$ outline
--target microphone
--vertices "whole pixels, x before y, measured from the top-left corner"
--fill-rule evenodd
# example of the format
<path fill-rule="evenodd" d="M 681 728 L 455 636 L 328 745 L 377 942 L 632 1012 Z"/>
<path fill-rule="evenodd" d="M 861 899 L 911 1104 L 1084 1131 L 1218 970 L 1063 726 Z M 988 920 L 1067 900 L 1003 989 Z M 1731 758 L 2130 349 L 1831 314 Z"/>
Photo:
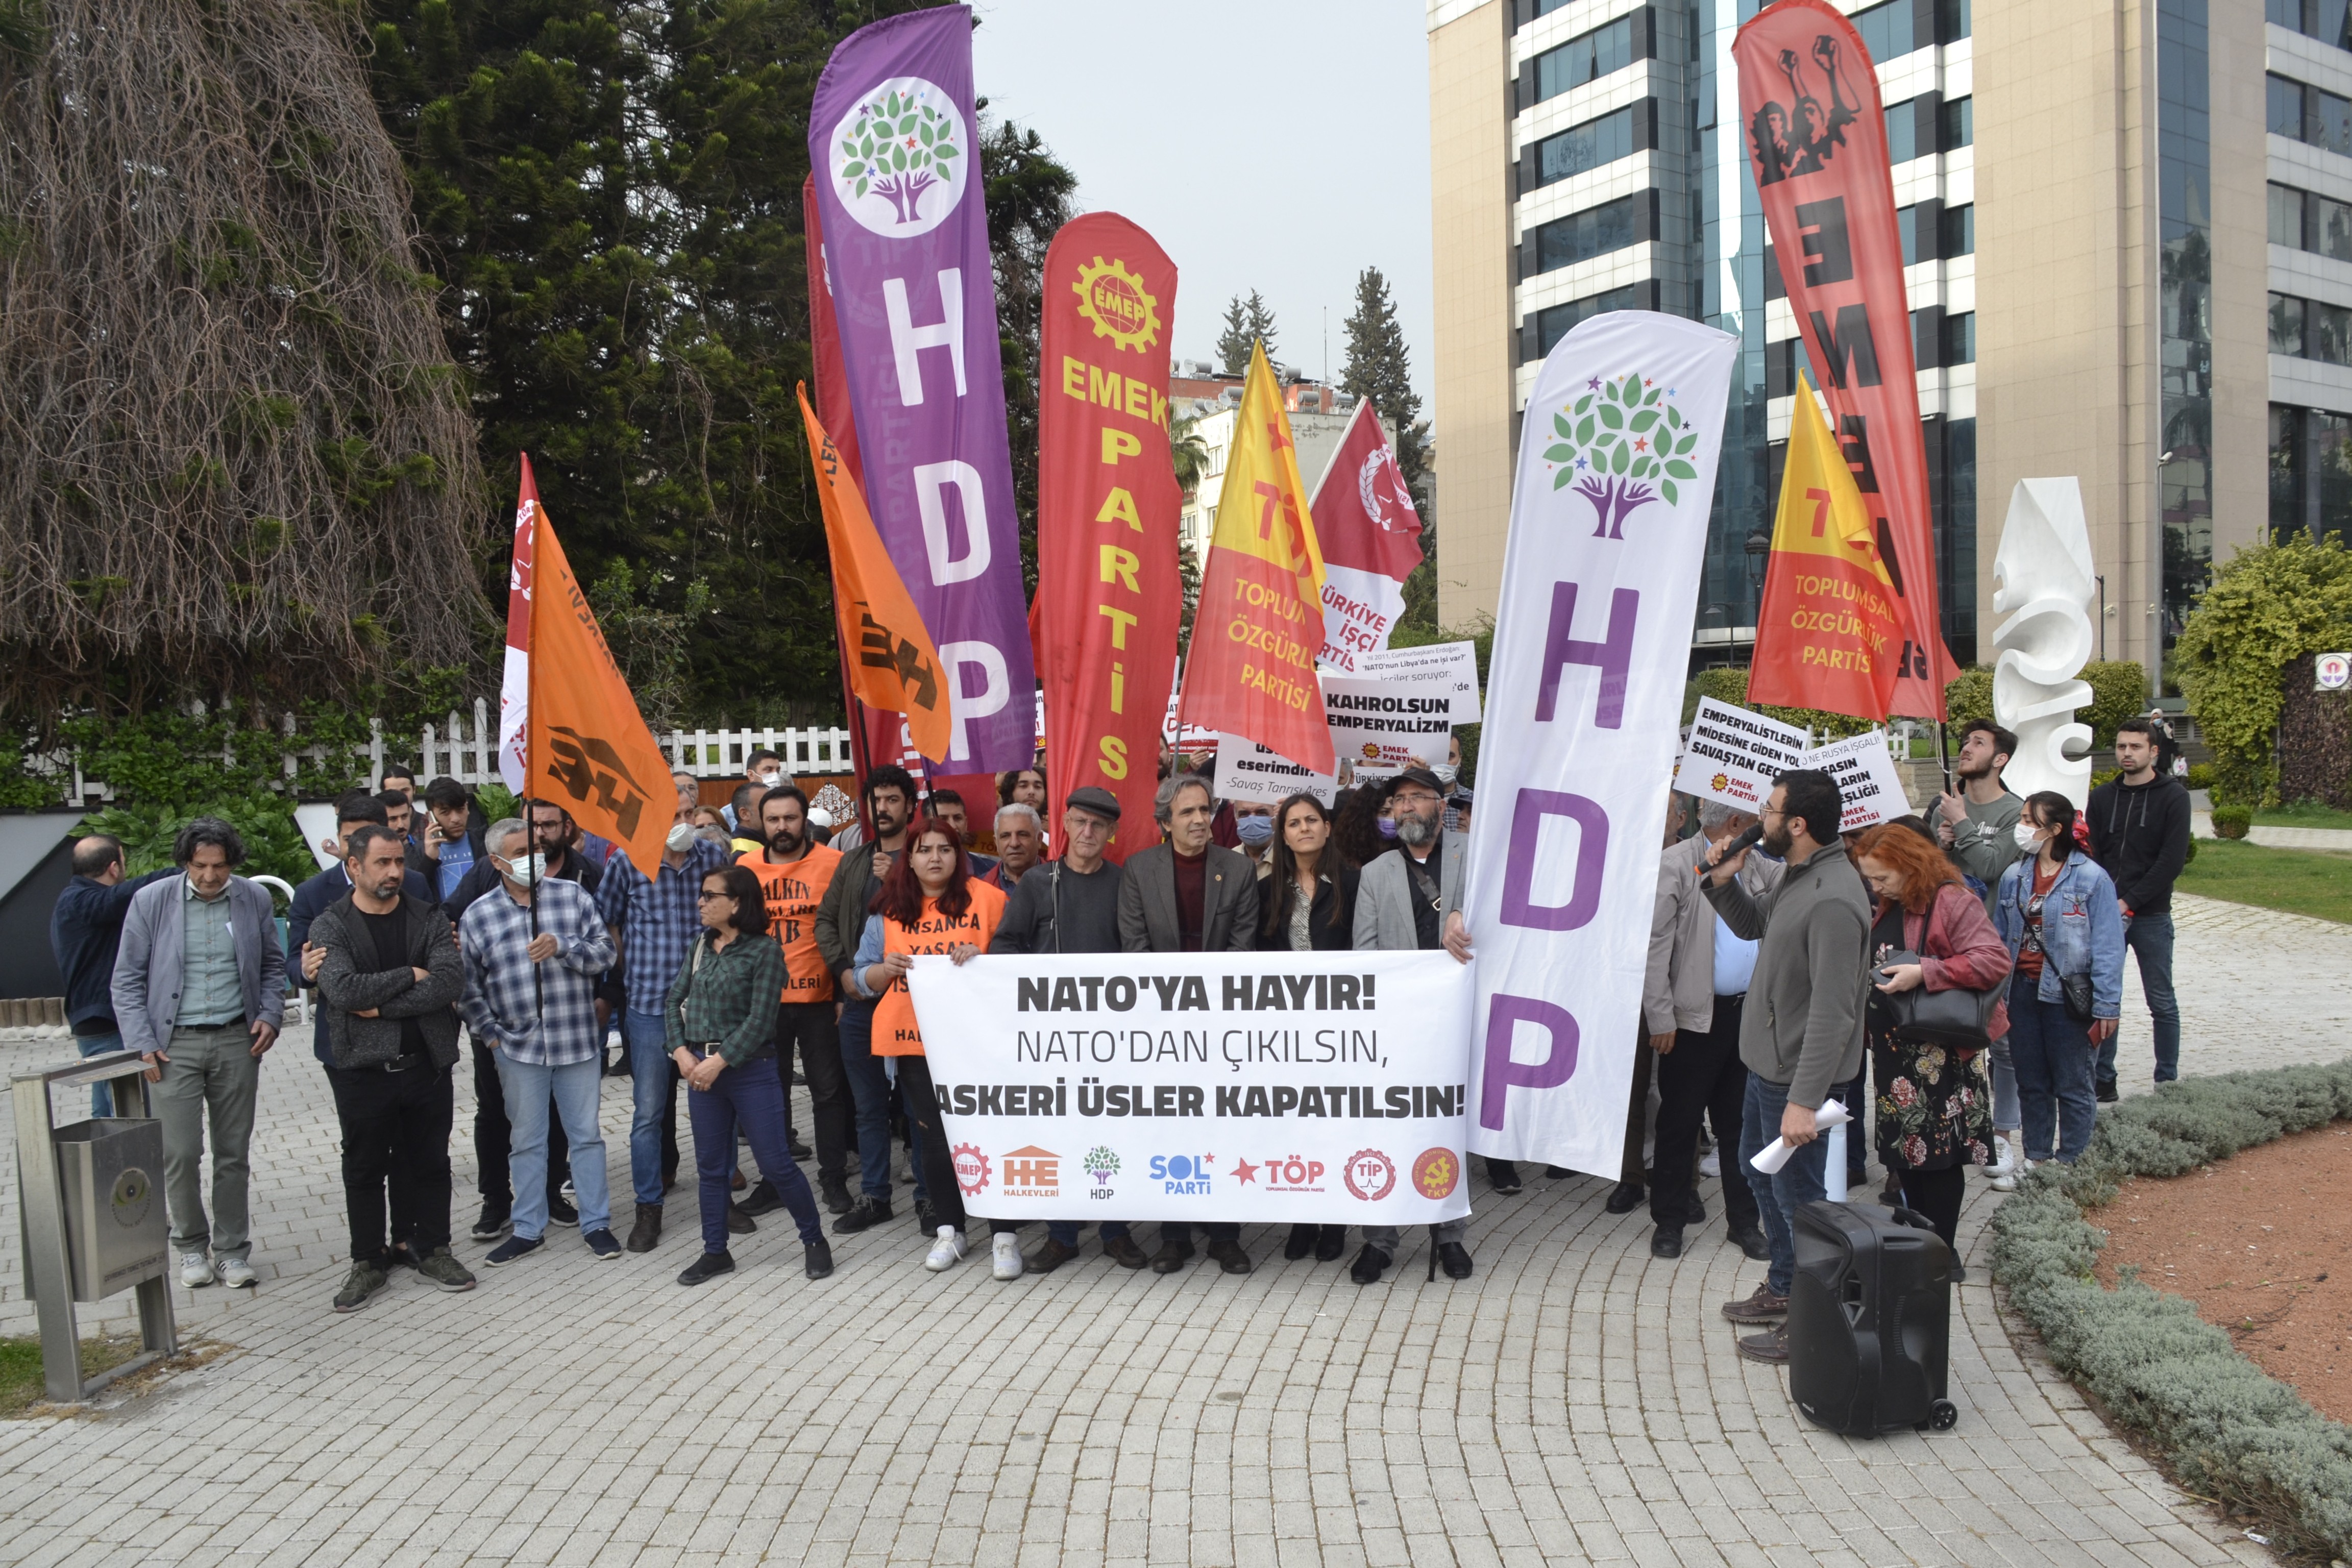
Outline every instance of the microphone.
<path fill-rule="evenodd" d="M 1737 856 L 1760 842 L 1764 831 L 1759 822 L 1751 826 L 1727 845 L 1717 866 Z M 1696 868 L 1696 874 L 1703 879 L 1709 875 L 1717 868 L 1702 861 Z"/>

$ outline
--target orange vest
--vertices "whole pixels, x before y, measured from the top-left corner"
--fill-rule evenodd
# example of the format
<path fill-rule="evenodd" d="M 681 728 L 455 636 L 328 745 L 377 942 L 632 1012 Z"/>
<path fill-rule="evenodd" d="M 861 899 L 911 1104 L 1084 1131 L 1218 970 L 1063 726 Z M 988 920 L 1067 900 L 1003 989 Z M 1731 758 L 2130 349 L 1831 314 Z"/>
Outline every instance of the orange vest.
<path fill-rule="evenodd" d="M 938 913 L 935 900 L 926 899 L 916 930 L 910 930 L 889 919 L 884 921 L 885 953 L 944 954 L 967 942 L 986 951 L 1006 907 L 1005 894 L 990 885 L 971 878 L 968 881 L 971 902 L 963 917 L 952 920 Z M 904 979 L 895 980 L 877 1000 L 869 1049 L 877 1056 L 922 1055 L 925 1049 Z"/>
<path fill-rule="evenodd" d="M 835 995 L 835 981 L 815 942 L 814 923 L 817 910 L 843 856 L 827 846 L 812 846 L 802 859 L 783 866 L 766 862 L 764 852 L 745 855 L 738 863 L 752 872 L 761 885 L 770 919 L 770 932 L 782 946 L 787 968 L 786 985 L 781 1000 L 785 1003 L 829 1002 Z"/>

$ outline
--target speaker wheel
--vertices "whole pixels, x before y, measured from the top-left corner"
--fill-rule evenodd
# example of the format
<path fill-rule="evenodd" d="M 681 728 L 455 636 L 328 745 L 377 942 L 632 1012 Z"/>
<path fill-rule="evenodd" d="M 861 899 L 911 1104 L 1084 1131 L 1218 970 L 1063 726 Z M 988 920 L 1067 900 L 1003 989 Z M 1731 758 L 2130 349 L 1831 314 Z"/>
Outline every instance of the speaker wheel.
<path fill-rule="evenodd" d="M 1959 1416 L 1957 1407 L 1950 1400 L 1937 1399 L 1931 1404 L 1927 1420 L 1921 1425 L 1923 1430 L 1948 1431 L 1956 1426 Z"/>

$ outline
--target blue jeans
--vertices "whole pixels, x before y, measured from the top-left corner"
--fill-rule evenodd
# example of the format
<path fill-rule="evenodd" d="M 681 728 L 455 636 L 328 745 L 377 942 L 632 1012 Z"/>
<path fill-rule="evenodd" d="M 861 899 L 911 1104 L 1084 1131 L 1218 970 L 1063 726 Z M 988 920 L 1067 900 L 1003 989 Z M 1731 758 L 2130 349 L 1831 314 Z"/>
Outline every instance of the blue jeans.
<path fill-rule="evenodd" d="M 1825 1200 L 1826 1140 L 1819 1137 L 1797 1149 L 1778 1173 L 1769 1176 L 1754 1171 L 1752 1159 L 1779 1138 L 1782 1115 L 1788 1102 L 1788 1085 L 1773 1083 L 1750 1071 L 1743 1108 L 1739 1163 L 1755 1194 L 1769 1251 L 1768 1285 L 1774 1295 L 1787 1296 L 1794 1276 L 1793 1213 L 1802 1203 Z"/>
<path fill-rule="evenodd" d="M 664 1197 L 664 1131 L 674 1137 L 678 1074 L 666 1047 L 664 1021 L 659 1015 L 629 1010 L 623 1015 L 623 1032 L 630 1060 L 633 1082 L 633 1114 L 629 1143 L 631 1173 L 635 1200 L 640 1205 L 660 1205 Z"/>
<path fill-rule="evenodd" d="M 698 1183 L 703 1250 L 709 1255 L 729 1251 L 728 1213 L 739 1122 L 747 1136 L 762 1176 L 772 1184 L 793 1218 L 804 1246 L 823 1242 L 824 1234 L 810 1185 L 791 1157 L 785 1131 L 783 1093 L 772 1058 L 722 1070 L 709 1089 L 687 1091 Z"/>
<path fill-rule="evenodd" d="M 839 1022 L 840 1050 L 853 1100 L 862 1194 L 887 1203 L 890 1193 L 889 1171 L 890 1136 L 888 1108 L 890 1085 L 885 1063 L 869 1051 L 874 1005 L 870 1001 L 852 1000 L 845 1005 Z"/>
<path fill-rule="evenodd" d="M 1846 1107 L 1853 1119 L 1845 1126 L 1846 1187 L 1857 1190 L 1866 1184 L 1869 1142 L 1865 1130 L 1874 1103 L 1870 1090 L 1872 1060 L 1866 1051 L 1862 1069 L 1853 1079 L 1833 1087 L 1830 1095 Z"/>
<path fill-rule="evenodd" d="M 103 1034 L 75 1037 L 79 1055 L 84 1059 L 124 1049 L 122 1037 L 119 1031 Z M 102 1081 L 90 1085 L 92 1118 L 107 1118 L 113 1115 L 111 1089 L 109 1083 Z"/>
<path fill-rule="evenodd" d="M 1990 1077 L 1993 1100 L 1992 1125 L 1997 1131 L 2015 1131 L 2021 1125 L 2020 1097 L 2009 1037 L 2005 1035 L 1991 1042 L 1990 1052 Z"/>
<path fill-rule="evenodd" d="M 2094 1053 L 2086 1027 L 2068 1016 L 2063 1001 L 2043 1002 L 2036 996 L 2037 983 L 2020 977 L 2013 980 L 2008 1001 L 2011 1051 L 2020 1095 L 2021 1129 L 2027 1159 L 2038 1161 L 2052 1159 L 2053 1116 L 2056 1125 L 2056 1159 L 2070 1165 L 2087 1151 L 2095 1121 L 2096 1105 L 2093 1078 Z"/>
<path fill-rule="evenodd" d="M 583 1236 L 610 1228 L 611 1214 L 604 1144 L 598 1121 L 603 1057 L 557 1067 L 520 1063 L 500 1048 L 495 1058 L 509 1120 L 509 1171 L 515 1199 L 511 1218 L 515 1237 L 527 1240 L 541 1238 L 548 1220 L 546 1169 L 551 1096 L 568 1142 L 580 1230 Z"/>
<path fill-rule="evenodd" d="M 2151 1016 L 2154 1041 L 2154 1081 L 2160 1083 L 2178 1079 L 2180 1042 L 2179 1010 L 2172 975 L 2176 929 L 2169 912 L 2137 914 L 2125 922 L 2126 944 L 2137 956 L 2144 994 Z M 2112 1034 L 2098 1048 L 2096 1076 L 2103 1082 L 2113 1083 L 2117 1076 L 2117 1037 Z"/>

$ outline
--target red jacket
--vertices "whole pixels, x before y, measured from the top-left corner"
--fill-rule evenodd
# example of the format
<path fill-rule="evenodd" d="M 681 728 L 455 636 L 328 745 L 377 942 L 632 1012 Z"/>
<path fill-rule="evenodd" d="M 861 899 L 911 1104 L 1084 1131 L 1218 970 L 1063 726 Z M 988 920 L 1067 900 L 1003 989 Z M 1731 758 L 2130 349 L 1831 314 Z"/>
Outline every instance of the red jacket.
<path fill-rule="evenodd" d="M 1961 882 L 1941 884 L 1927 912 L 1903 911 L 1904 941 L 1908 951 L 1921 954 L 1924 987 L 1930 991 L 1960 988 L 1981 991 L 2006 981 L 2012 968 L 2012 958 L 1980 901 Z M 2007 1034 L 2009 1026 L 2004 998 L 1995 1002 L 1988 1033 L 1996 1041 Z"/>

